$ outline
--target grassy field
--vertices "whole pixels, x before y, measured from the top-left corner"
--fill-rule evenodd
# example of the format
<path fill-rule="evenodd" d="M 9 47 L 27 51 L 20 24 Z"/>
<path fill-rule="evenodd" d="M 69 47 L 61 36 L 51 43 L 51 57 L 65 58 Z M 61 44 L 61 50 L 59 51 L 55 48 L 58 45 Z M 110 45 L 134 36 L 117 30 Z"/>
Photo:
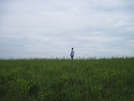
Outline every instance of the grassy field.
<path fill-rule="evenodd" d="M 114 58 L 108 59 L 102 58 L 104 59 L 80 59 L 76 60 L 62 59 L 28 59 L 4 60 L 0 60 L 0 101 L 133 101 L 134 99 L 134 58 Z"/>

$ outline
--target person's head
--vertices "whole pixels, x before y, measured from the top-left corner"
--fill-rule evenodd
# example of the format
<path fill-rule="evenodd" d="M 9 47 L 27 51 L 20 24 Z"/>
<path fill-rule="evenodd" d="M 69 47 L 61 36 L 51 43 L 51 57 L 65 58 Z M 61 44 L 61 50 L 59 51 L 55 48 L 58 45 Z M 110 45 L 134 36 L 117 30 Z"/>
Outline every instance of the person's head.
<path fill-rule="evenodd" d="M 74 49 L 73 47 L 72 50 Z"/>

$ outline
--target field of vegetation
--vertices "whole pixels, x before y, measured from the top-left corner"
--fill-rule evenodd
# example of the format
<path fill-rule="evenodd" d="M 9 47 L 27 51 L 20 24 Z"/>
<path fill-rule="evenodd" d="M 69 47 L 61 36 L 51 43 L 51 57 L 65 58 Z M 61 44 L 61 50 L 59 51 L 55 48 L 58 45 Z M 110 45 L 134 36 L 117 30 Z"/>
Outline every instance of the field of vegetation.
<path fill-rule="evenodd" d="M 114 58 L 108 59 L 104 58 L 100 59 L 95 59 L 89 58 L 91 59 L 78 59 L 74 60 L 64 59 L 20 59 L 12 60 L 14 59 L 6 60 L 0 60 L 0 101 L 133 101 L 134 99 L 134 58 Z"/>

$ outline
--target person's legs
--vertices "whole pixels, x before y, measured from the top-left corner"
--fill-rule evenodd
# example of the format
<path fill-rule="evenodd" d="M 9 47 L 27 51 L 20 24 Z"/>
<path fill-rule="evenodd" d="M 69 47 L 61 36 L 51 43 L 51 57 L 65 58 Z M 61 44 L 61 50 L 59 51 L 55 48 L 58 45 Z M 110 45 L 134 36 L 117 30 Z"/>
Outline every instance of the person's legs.
<path fill-rule="evenodd" d="M 73 56 L 71 56 L 72 61 L 73 60 Z"/>

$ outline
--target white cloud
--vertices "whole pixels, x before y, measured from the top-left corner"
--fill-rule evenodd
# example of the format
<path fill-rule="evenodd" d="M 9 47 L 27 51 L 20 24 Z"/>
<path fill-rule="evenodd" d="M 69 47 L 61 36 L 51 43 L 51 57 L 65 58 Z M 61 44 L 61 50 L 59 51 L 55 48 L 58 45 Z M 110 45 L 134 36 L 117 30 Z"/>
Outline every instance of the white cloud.
<path fill-rule="evenodd" d="M 0 42 L 1 42 L 0 46 L 5 46 L 1 50 L 2 54 L 6 54 L 5 50 L 9 51 L 6 57 L 11 56 L 15 57 L 22 56 L 22 57 L 29 56 L 29 51 L 31 56 L 43 56 L 53 56 L 55 57 L 68 56 L 71 47 L 75 47 L 76 56 L 89 56 L 87 55 L 94 56 L 98 56 L 119 55 L 126 54 L 130 55 L 134 55 L 131 50 L 134 50 L 133 41 L 130 44 L 131 38 L 134 38 L 134 22 L 133 15 L 134 2 L 130 0 L 129 1 L 125 0 L 101 0 L 103 1 L 95 0 L 70 0 L 66 1 L 60 0 L 56 1 L 38 0 L 23 0 L 17 1 L 19 0 L 10 1 L 12 0 L 8 0 L 4 2 L 1 2 L 0 13 Z M 18 55 L 10 55 L 18 51 Z M 0 55 L 2 58 L 4 55 Z M 24 53 L 23 55 L 20 53 Z"/>

